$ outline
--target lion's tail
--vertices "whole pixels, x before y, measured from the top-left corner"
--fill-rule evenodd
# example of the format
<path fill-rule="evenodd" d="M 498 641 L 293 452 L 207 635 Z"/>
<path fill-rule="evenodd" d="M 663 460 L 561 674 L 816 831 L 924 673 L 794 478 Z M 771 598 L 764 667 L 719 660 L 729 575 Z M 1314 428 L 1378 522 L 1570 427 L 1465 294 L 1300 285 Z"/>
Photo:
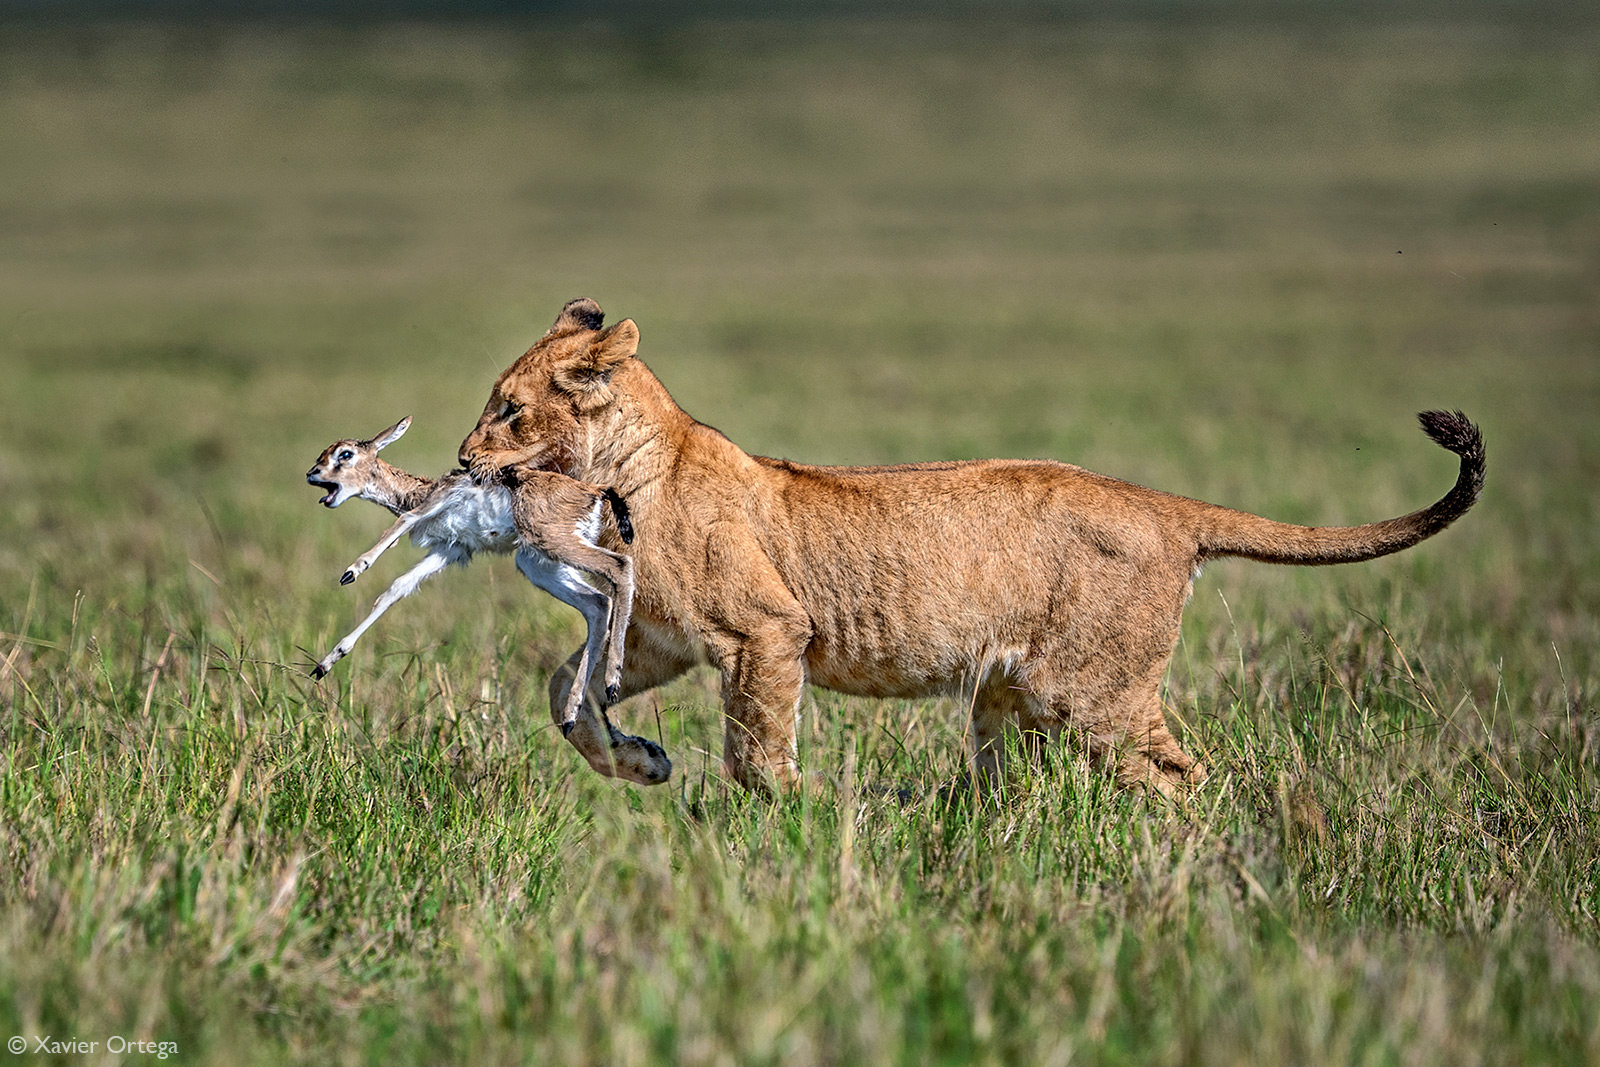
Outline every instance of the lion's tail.
<path fill-rule="evenodd" d="M 1461 412 L 1429 411 L 1417 415 L 1423 429 L 1436 443 L 1461 457 L 1458 478 L 1449 492 L 1434 504 L 1401 517 L 1352 527 L 1309 527 L 1277 522 L 1231 509 L 1208 506 L 1200 521 L 1200 559 L 1235 556 L 1278 564 L 1319 565 L 1364 561 L 1405 549 L 1443 530 L 1473 506 L 1482 488 L 1485 474 L 1485 447 L 1479 429 Z"/>

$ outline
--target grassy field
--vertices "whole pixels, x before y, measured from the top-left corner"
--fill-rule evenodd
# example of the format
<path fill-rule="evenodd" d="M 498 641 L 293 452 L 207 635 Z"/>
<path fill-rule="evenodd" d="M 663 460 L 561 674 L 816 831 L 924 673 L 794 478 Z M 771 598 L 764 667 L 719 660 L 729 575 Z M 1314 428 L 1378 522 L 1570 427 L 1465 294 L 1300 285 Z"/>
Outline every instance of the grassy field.
<path fill-rule="evenodd" d="M 247 28 L 122 25 L 0 32 L 0 933 L 0 1038 L 25 1037 L 23 1062 L 788 1064 L 1577 1063 L 1600 1060 L 1600 419 L 1600 28 L 863 24 L 723 24 L 627 33 L 603 25 Z M 641 324 L 644 357 L 687 409 L 753 451 L 827 463 L 1038 455 L 1289 520 L 1345 523 L 1397 514 L 1441 495 L 1455 464 L 1415 429 L 1414 411 L 1459 406 L 1483 424 L 1491 462 L 1485 498 L 1457 527 L 1411 552 L 1363 566 L 1305 571 L 1223 562 L 1198 581 L 1166 692 L 1171 721 L 1214 774 L 1175 806 L 1122 792 L 1061 751 L 987 807 L 936 799 L 963 764 L 963 707 L 809 696 L 802 756 L 830 788 L 772 804 L 723 782 L 715 678 L 702 671 L 620 709 L 676 760 L 672 784 L 642 791 L 593 776 L 548 723 L 544 680 L 580 639 L 580 621 L 493 559 L 445 576 L 394 610 L 321 685 L 305 673 L 415 553 L 399 548 L 352 590 L 335 578 L 388 522 L 363 504 L 324 513 L 302 474 L 325 443 L 416 416 L 394 460 L 425 472 L 448 468 L 494 377 L 577 294 Z M 36 1051 L 41 1036 L 98 1043 L 94 1052 Z"/>

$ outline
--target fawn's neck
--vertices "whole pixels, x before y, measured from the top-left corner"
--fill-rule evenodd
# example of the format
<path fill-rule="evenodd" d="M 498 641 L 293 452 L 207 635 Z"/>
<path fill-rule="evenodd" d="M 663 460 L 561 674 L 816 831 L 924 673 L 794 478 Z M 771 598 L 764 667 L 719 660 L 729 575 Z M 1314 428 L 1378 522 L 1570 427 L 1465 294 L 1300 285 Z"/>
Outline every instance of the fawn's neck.
<path fill-rule="evenodd" d="M 375 462 L 375 473 L 369 485 L 360 495 L 398 515 L 418 507 L 427 496 L 434 483 L 432 479 L 419 477 L 377 458 Z"/>

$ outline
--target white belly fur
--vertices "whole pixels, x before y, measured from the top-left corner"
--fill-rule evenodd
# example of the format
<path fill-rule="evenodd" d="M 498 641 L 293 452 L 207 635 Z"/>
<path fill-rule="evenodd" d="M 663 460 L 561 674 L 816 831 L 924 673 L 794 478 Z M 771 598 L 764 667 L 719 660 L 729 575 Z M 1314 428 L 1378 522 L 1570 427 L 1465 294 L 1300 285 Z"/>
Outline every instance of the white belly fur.
<path fill-rule="evenodd" d="M 449 502 L 440 512 L 418 524 L 411 534 L 414 543 L 425 550 L 442 545 L 452 545 L 470 554 L 483 553 L 503 554 L 512 552 L 517 545 L 512 517 L 510 492 L 502 486 L 480 486 L 465 482 L 449 490 Z"/>

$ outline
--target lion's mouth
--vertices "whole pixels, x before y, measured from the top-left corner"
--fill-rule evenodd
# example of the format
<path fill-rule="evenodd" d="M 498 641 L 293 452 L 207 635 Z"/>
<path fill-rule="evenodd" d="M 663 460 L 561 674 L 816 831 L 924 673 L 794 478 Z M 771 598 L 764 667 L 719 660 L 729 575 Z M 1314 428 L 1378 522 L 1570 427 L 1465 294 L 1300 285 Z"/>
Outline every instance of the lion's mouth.
<path fill-rule="evenodd" d="M 504 481 L 505 475 L 503 468 L 489 465 L 485 460 L 479 459 L 464 469 L 476 486 L 484 487 L 500 484 Z"/>

